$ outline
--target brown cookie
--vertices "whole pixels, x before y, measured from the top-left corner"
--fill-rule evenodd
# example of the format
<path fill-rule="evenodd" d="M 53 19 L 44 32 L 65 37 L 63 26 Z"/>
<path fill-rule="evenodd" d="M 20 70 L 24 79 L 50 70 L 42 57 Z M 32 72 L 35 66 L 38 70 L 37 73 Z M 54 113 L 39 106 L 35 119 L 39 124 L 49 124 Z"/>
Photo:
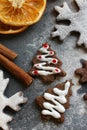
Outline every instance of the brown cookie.
<path fill-rule="evenodd" d="M 64 114 L 65 110 L 69 108 L 70 105 L 69 100 L 69 99 L 72 94 L 71 88 L 72 86 L 73 85 L 71 80 L 69 81 L 67 81 L 63 83 L 57 85 L 53 88 L 49 88 L 48 90 L 44 92 L 43 96 L 38 96 L 35 101 L 36 101 L 37 105 L 41 108 L 41 116 L 43 120 L 47 121 L 52 119 L 54 121 L 58 123 L 62 123 L 64 120 Z"/>
<path fill-rule="evenodd" d="M 82 83 L 86 83 L 87 81 L 87 61 L 85 60 L 83 60 L 82 64 L 82 68 L 76 69 L 75 74 L 80 76 L 80 78 L 79 82 Z"/>
<path fill-rule="evenodd" d="M 83 97 L 84 100 L 87 101 L 87 95 L 86 93 Z"/>
<path fill-rule="evenodd" d="M 66 75 L 66 73 L 61 69 L 62 63 L 62 61 L 58 58 L 57 57 L 55 51 L 51 49 L 49 44 L 48 43 L 44 43 L 40 49 L 38 50 L 36 55 L 34 59 L 33 57 L 32 64 L 33 62 L 33 68 L 30 69 L 29 74 L 35 77 L 39 77 L 46 83 L 48 83 L 52 82 L 59 77 L 62 77 Z"/>

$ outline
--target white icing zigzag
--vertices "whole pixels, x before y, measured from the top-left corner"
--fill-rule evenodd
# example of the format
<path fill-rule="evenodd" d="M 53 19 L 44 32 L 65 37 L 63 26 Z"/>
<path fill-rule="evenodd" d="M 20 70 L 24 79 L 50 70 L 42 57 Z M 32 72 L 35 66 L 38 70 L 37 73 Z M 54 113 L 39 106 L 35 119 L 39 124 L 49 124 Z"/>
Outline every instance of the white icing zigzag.
<path fill-rule="evenodd" d="M 58 88 L 54 88 L 53 90 L 54 94 L 57 94 L 55 95 L 49 93 L 45 93 L 44 96 L 44 98 L 49 101 L 53 102 L 53 104 L 49 103 L 50 102 L 45 102 L 43 103 L 44 109 L 43 111 L 42 109 L 42 114 L 45 115 L 49 115 L 53 117 L 59 119 L 57 118 L 61 118 L 61 114 L 59 113 L 64 113 L 65 111 L 65 109 L 63 105 L 61 104 L 65 104 L 67 101 L 66 97 L 65 97 L 68 93 L 70 86 L 70 81 L 67 81 L 65 84 L 65 90 L 59 90 Z"/>
<path fill-rule="evenodd" d="M 41 55 L 37 55 L 37 59 L 40 61 L 42 61 L 42 63 L 35 64 L 34 67 L 37 69 L 33 71 L 32 74 L 35 75 L 44 75 L 45 76 L 55 74 L 62 72 L 61 71 L 59 68 L 55 67 L 46 66 L 47 62 L 49 65 L 50 63 L 53 64 L 57 64 L 58 63 L 58 59 L 54 58 L 52 58 L 50 57 L 54 55 L 54 51 L 48 51 L 49 47 L 49 46 L 46 42 L 45 44 L 43 44 L 42 48 L 39 49 L 40 52 L 45 54 Z M 37 70 L 38 69 L 40 70 Z"/>

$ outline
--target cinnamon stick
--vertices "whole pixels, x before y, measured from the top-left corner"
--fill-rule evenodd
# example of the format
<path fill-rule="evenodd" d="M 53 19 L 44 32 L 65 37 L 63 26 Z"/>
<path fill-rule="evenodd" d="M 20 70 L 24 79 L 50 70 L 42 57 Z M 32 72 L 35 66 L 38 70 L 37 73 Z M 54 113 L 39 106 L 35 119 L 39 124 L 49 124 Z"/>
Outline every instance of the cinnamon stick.
<path fill-rule="evenodd" d="M 28 74 L 22 69 L 15 64 L 4 56 L 0 54 L 0 65 L 1 65 L 5 68 L 14 76 L 22 82 L 23 84 L 27 86 L 31 84 L 32 82 L 32 77 Z"/>
<path fill-rule="evenodd" d="M 5 45 L 0 44 L 0 54 L 4 55 L 6 57 L 11 60 L 14 60 L 17 56 L 17 54 L 13 51 L 4 46 Z"/>

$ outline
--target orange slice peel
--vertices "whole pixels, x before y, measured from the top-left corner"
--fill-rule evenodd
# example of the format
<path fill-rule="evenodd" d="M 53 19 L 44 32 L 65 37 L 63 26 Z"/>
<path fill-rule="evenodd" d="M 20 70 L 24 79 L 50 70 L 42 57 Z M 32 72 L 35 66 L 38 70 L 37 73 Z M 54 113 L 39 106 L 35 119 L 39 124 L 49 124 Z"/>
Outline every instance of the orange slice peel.
<path fill-rule="evenodd" d="M 22 32 L 27 28 L 29 27 L 27 26 L 18 26 L 20 27 L 16 26 L 13 26 L 7 25 L 1 22 L 0 23 L 0 34 L 16 34 Z"/>

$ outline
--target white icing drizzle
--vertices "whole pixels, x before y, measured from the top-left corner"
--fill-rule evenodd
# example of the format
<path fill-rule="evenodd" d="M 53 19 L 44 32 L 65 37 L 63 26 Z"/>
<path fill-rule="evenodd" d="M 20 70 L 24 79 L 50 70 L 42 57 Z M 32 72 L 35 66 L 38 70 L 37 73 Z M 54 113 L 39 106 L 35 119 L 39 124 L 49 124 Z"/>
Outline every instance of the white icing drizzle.
<path fill-rule="evenodd" d="M 52 104 L 48 102 L 44 102 L 43 105 L 45 109 L 43 111 L 42 109 L 42 114 L 45 115 L 49 115 L 53 117 L 59 119 L 57 118 L 61 118 L 61 114 L 59 113 L 64 113 L 65 111 L 65 109 L 63 105 L 61 104 L 65 104 L 67 101 L 66 97 L 65 97 L 68 93 L 70 87 L 70 83 L 68 80 L 65 84 L 65 89 L 63 90 L 59 90 L 58 88 L 54 88 L 53 91 L 56 95 L 53 95 L 49 93 L 44 93 L 44 98 L 49 101 L 53 102 L 53 104 Z"/>
<path fill-rule="evenodd" d="M 57 64 L 58 62 L 58 60 L 54 58 L 50 58 L 47 56 L 53 56 L 54 55 L 54 51 L 50 51 L 46 50 L 49 48 L 45 48 L 43 47 L 39 49 L 40 52 L 45 53 L 47 54 L 42 55 L 38 55 L 37 58 L 38 60 L 47 62 L 48 64 L 52 63 L 53 64 Z M 55 60 L 56 62 L 55 63 L 51 61 Z M 41 58 L 38 57 L 41 56 Z M 48 46 L 49 46 L 49 45 L 48 44 Z"/>
<path fill-rule="evenodd" d="M 48 51 L 49 46 L 46 42 L 46 44 L 42 44 L 44 45 L 38 50 L 43 53 L 45 54 L 41 55 L 37 55 L 37 59 L 40 61 L 42 61 L 42 63 L 35 64 L 34 66 L 37 70 L 38 69 L 40 70 L 32 71 L 33 76 L 34 75 L 36 74 L 37 75 L 44 75 L 45 76 L 55 74 L 62 72 L 61 71 L 59 68 L 55 67 L 46 66 L 47 62 L 49 65 L 50 63 L 55 64 L 59 63 L 58 62 L 58 59 L 54 58 L 52 58 L 50 57 L 54 55 L 54 51 Z"/>
<path fill-rule="evenodd" d="M 59 73 L 61 72 L 61 70 L 55 67 L 51 67 L 45 66 L 43 66 L 47 64 L 44 62 L 43 63 L 35 64 L 34 67 L 38 69 L 44 69 L 42 70 L 38 70 L 38 74 L 41 75 L 47 76 L 48 75 Z M 33 73 L 33 72 L 32 71 L 32 73 Z"/>

